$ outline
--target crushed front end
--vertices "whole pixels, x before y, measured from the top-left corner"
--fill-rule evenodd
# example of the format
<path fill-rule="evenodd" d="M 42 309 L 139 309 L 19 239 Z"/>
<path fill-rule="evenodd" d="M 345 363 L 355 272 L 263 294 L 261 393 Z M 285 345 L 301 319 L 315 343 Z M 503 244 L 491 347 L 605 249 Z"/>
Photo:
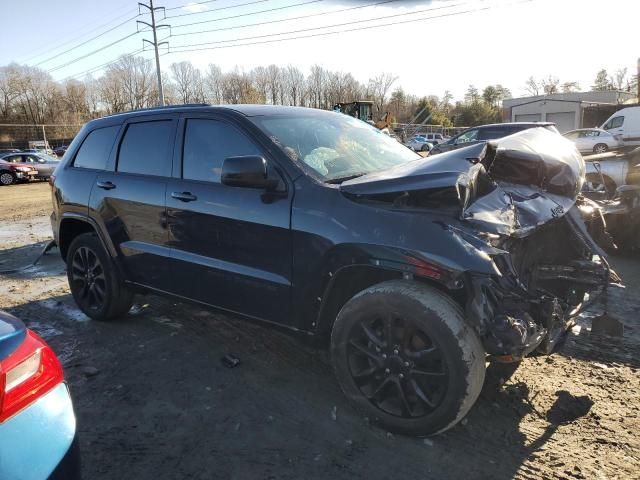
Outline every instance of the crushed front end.
<path fill-rule="evenodd" d="M 542 129 L 534 129 L 487 145 L 473 161 L 474 165 L 460 177 L 457 186 L 462 207 L 461 219 L 473 226 L 474 234 L 491 246 L 491 257 L 496 267 L 496 275 L 468 274 L 466 307 L 468 319 L 481 336 L 487 353 L 501 361 L 517 361 L 534 350 L 549 354 L 561 339 L 576 316 L 605 292 L 610 281 L 620 281 L 607 263 L 604 253 L 592 238 L 592 234 L 606 236 L 603 223 L 593 211 L 586 224 L 579 195 L 584 177 L 584 163 L 579 153 L 559 136 Z"/>

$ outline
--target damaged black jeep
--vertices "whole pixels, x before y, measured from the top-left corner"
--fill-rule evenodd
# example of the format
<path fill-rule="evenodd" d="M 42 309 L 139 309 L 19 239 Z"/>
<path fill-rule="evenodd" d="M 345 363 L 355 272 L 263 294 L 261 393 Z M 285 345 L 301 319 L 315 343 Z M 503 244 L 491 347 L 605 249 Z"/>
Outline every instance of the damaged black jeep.
<path fill-rule="evenodd" d="M 459 422 L 477 399 L 484 380 L 486 360 L 517 361 L 533 351 L 550 353 L 575 316 L 616 278 L 592 236 L 604 235 L 602 217 L 579 197 L 586 167 L 573 145 L 555 133 L 539 128 L 425 159 L 361 121 L 340 114 L 308 109 L 261 106 L 186 106 L 133 112 L 92 121 L 80 131 L 55 174 L 53 230 L 66 262 L 71 291 L 80 308 L 93 319 L 106 320 L 128 312 L 135 292 L 159 292 L 285 327 L 328 342 L 336 375 L 345 394 L 372 419 L 392 431 L 416 435 L 439 433 Z"/>

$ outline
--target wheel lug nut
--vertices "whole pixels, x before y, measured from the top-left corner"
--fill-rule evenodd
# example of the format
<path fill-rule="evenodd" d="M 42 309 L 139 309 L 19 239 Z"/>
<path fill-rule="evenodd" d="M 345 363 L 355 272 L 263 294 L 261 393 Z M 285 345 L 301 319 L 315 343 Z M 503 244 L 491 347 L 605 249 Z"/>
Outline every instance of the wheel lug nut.
<path fill-rule="evenodd" d="M 400 380 L 401 379 L 405 378 L 404 377 L 404 376 L 401 372 L 399 375 Z"/>
<path fill-rule="evenodd" d="M 387 357 L 387 356 L 384 352 L 382 355 L 383 360 L 384 359 L 388 358 Z"/>
<path fill-rule="evenodd" d="M 390 373 L 390 369 L 388 367 L 386 370 L 385 368 L 385 373 L 388 374 Z"/>
<path fill-rule="evenodd" d="M 394 349 L 394 355 L 398 355 L 399 351 L 396 349 Z"/>
<path fill-rule="evenodd" d="M 404 365 L 405 367 L 409 367 L 410 365 L 410 363 L 406 361 L 405 360 Z"/>
<path fill-rule="evenodd" d="M 379 347 L 375 347 L 376 352 L 380 352 L 380 348 Z"/>

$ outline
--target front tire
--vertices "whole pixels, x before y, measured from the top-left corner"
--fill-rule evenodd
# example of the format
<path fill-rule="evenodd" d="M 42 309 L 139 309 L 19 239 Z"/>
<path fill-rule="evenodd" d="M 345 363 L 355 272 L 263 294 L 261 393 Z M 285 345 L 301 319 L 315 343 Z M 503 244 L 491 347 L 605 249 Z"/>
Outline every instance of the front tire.
<path fill-rule="evenodd" d="M 133 293 L 125 287 L 105 249 L 96 234 L 86 233 L 78 236 L 74 239 L 69 247 L 67 255 L 67 276 L 72 295 L 79 308 L 89 317 L 95 320 L 104 321 L 119 317 L 127 313 L 133 304 Z"/>
<path fill-rule="evenodd" d="M 4 171 L 0 173 L 0 185 L 4 186 L 8 186 L 13 184 L 16 183 L 17 179 L 15 175 L 13 173 Z"/>
<path fill-rule="evenodd" d="M 449 297 L 434 288 L 411 281 L 394 280 L 376 285 L 361 292 L 346 303 L 337 316 L 331 335 L 331 358 L 338 381 L 346 396 L 374 422 L 393 432 L 417 436 L 423 436 L 443 432 L 461 420 L 475 402 L 483 385 L 485 373 L 485 353 L 477 334 L 465 323 L 461 308 Z"/>

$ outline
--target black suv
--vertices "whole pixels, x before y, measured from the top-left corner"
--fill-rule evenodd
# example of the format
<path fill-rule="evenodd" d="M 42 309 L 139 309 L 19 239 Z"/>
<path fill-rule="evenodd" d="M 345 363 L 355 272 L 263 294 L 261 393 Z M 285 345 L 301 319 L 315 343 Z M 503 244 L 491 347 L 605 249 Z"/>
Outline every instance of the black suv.
<path fill-rule="evenodd" d="M 545 128 L 555 133 L 559 133 L 554 123 L 546 122 L 510 122 L 512 123 L 489 124 L 470 128 L 451 138 L 434 146 L 430 153 L 432 155 L 479 143 L 502 138 L 527 129 L 540 127 Z"/>
<path fill-rule="evenodd" d="M 126 314 L 136 292 L 158 292 L 284 327 L 326 342 L 341 388 L 369 417 L 392 431 L 420 435 L 445 431 L 461 419 L 475 402 L 484 381 L 486 359 L 515 362 L 535 349 L 550 352 L 588 291 L 607 285 L 608 269 L 591 259 L 596 248 L 579 213 L 578 195 L 584 178 L 584 161 L 569 141 L 540 127 L 494 142 L 480 144 L 425 159 L 360 120 L 338 113 L 291 107 L 259 106 L 181 106 L 130 112 L 91 121 L 78 133 L 54 175 L 52 224 L 75 301 L 88 316 L 102 321 Z"/>

